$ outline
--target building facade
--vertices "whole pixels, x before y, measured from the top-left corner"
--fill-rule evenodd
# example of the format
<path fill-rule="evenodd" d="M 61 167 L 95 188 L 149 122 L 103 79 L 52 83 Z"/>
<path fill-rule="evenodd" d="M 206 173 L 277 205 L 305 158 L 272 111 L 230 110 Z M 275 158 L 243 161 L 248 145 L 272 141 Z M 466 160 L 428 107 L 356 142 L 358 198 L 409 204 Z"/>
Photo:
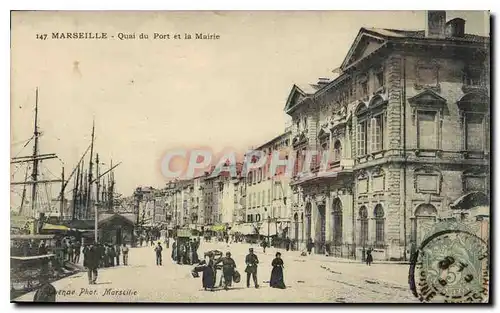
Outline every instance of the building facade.
<path fill-rule="evenodd" d="M 489 197 L 489 38 L 465 34 L 465 20 L 455 19 L 446 22 L 445 11 L 429 11 L 426 29 L 421 31 L 408 31 L 389 29 L 361 29 L 340 68 L 340 75 L 331 81 L 321 80 L 316 84 L 303 87 L 293 86 L 285 110 L 293 118 L 292 145 L 298 161 L 292 186 L 294 190 L 293 202 L 294 238 L 301 242 L 312 239 L 317 253 L 328 253 L 343 257 L 360 258 L 368 247 L 374 249 L 373 256 L 377 259 L 398 260 L 407 259 L 411 249 L 419 245 L 427 230 L 437 221 L 469 213 L 453 209 L 453 203 L 468 192 L 480 192 Z M 328 175 L 318 175 L 321 157 L 312 161 L 310 168 L 312 175 L 300 175 L 301 164 L 307 163 L 303 152 L 307 150 L 329 152 Z"/>
<path fill-rule="evenodd" d="M 289 198 L 290 184 L 290 179 L 285 174 L 284 166 L 277 167 L 274 176 L 271 172 L 271 164 L 272 156 L 276 151 L 282 160 L 285 157 L 291 142 L 290 137 L 292 131 L 286 130 L 286 131 L 268 142 L 253 150 L 260 151 L 266 156 L 267 160 L 263 166 L 252 170 L 245 176 L 246 222 L 254 224 L 257 229 L 259 234 L 266 236 L 274 236 L 287 237 L 291 222 L 291 216 L 290 212 L 291 204 L 286 199 Z M 259 162 L 258 157 L 251 161 Z"/>

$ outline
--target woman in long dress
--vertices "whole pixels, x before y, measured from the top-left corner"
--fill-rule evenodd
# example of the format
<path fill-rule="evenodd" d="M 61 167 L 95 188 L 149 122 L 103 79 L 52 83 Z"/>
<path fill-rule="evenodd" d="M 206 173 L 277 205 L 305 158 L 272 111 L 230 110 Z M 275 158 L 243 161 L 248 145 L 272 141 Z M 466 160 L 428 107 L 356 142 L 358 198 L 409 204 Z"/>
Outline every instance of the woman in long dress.
<path fill-rule="evenodd" d="M 270 283 L 270 287 L 274 288 L 285 289 L 286 287 L 284 281 L 283 270 L 284 264 L 282 259 L 281 258 L 281 253 L 277 251 L 275 259 L 272 261 L 272 265 L 273 269 L 272 268 Z"/>
<path fill-rule="evenodd" d="M 236 266 L 234 259 L 231 258 L 231 253 L 227 252 L 225 258 L 221 258 L 218 263 L 222 263 L 222 271 L 224 282 L 224 289 L 227 290 L 232 284 L 233 277 Z"/>
<path fill-rule="evenodd" d="M 215 266 L 214 255 L 211 253 L 208 255 L 209 259 L 206 266 L 203 271 L 202 280 L 203 287 L 205 290 L 210 289 L 212 292 L 215 285 L 216 280 L 215 273 Z"/>

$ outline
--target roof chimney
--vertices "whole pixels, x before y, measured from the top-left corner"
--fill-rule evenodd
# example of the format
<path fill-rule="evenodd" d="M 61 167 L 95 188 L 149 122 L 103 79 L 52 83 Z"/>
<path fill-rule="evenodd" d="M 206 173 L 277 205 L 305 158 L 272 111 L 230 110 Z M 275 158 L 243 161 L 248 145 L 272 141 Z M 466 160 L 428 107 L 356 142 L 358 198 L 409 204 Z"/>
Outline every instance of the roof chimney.
<path fill-rule="evenodd" d="M 446 23 L 446 37 L 454 37 L 463 38 L 465 33 L 465 20 L 461 18 L 454 18 Z"/>
<path fill-rule="evenodd" d="M 426 22 L 426 26 L 425 33 L 426 37 L 444 38 L 445 36 L 446 11 L 427 11 Z"/>
<path fill-rule="evenodd" d="M 330 79 L 329 78 L 321 77 L 319 78 L 318 79 L 317 85 L 318 85 L 322 86 L 327 84 L 330 83 Z"/>

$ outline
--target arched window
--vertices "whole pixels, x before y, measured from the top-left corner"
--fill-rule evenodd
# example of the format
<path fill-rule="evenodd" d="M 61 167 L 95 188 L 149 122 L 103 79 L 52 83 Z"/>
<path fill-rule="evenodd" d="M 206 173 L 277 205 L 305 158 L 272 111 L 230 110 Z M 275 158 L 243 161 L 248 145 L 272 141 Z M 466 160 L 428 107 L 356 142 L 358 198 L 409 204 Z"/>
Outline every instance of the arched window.
<path fill-rule="evenodd" d="M 377 204 L 375 207 L 374 211 L 375 223 L 375 245 L 383 247 L 385 244 L 385 223 L 384 212 L 383 208 L 381 204 Z"/>
<path fill-rule="evenodd" d="M 418 246 L 430 232 L 436 221 L 437 217 L 437 211 L 435 207 L 431 204 L 424 203 L 419 205 L 415 210 L 414 229 L 414 236 L 416 245 Z"/>
<path fill-rule="evenodd" d="M 336 140 L 334 144 L 333 155 L 333 161 L 336 162 L 340 161 L 342 157 L 342 146 L 340 140 Z"/>
<path fill-rule="evenodd" d="M 260 222 L 261 221 L 261 217 L 260 214 L 256 214 L 256 222 Z"/>
<path fill-rule="evenodd" d="M 362 206 L 359 210 L 360 231 L 360 233 L 359 244 L 363 246 L 364 247 L 368 242 L 368 215 L 366 206 Z"/>

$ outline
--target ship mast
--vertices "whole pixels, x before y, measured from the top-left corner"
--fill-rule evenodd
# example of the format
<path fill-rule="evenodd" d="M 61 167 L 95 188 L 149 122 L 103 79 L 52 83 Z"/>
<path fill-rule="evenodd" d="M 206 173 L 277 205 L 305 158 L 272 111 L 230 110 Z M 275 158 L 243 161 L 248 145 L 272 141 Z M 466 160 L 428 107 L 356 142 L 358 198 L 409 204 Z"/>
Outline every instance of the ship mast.
<path fill-rule="evenodd" d="M 34 131 L 34 137 L 33 158 L 32 181 L 33 181 L 32 186 L 32 201 L 31 205 L 32 213 L 36 217 L 36 196 L 37 190 L 38 168 L 38 158 L 37 160 L 38 152 L 39 137 L 38 126 L 38 88 L 36 88 L 35 112 Z"/>
<path fill-rule="evenodd" d="M 26 184 L 23 187 L 22 197 L 21 202 L 20 210 L 19 211 L 19 215 L 22 215 L 23 210 L 24 206 L 24 204 L 26 196 Z M 26 183 L 28 177 L 28 172 L 29 168 L 27 166 L 26 170 L 24 182 Z"/>
<path fill-rule="evenodd" d="M 76 216 L 76 209 L 78 197 L 79 184 L 80 178 L 80 164 L 78 164 L 77 169 L 77 173 L 75 177 L 74 187 L 73 192 L 73 201 L 72 216 L 72 220 L 75 220 Z"/>
<path fill-rule="evenodd" d="M 92 182 L 92 174 L 93 162 L 92 158 L 93 158 L 94 138 L 95 122 L 93 119 L 93 125 L 92 129 L 91 142 L 90 154 L 89 163 L 88 182 L 87 186 L 88 190 L 87 191 L 86 206 L 86 210 L 87 218 L 89 217 L 90 213 L 91 200 Z"/>

